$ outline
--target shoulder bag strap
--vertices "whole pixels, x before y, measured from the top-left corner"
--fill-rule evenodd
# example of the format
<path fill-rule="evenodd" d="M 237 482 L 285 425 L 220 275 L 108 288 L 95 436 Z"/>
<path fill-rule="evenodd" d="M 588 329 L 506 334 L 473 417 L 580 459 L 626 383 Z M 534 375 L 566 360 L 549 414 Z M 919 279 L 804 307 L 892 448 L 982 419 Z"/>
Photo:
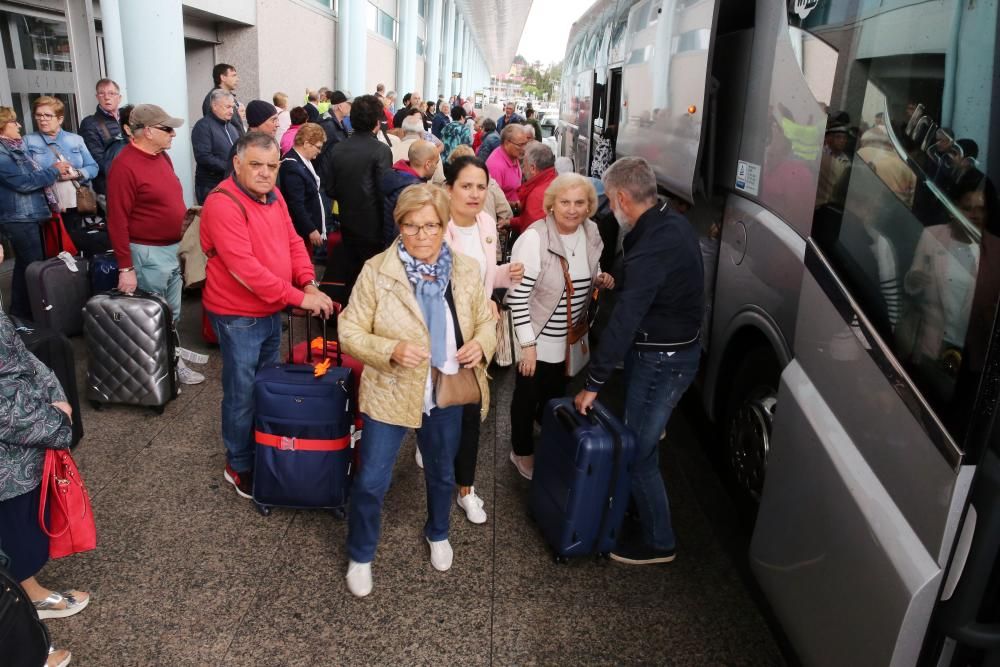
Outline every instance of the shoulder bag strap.
<path fill-rule="evenodd" d="M 455 331 L 456 343 L 456 349 L 461 349 L 464 345 L 464 341 L 454 300 L 452 288 L 452 282 L 450 279 L 446 290 L 445 297 L 452 315 L 453 321 L 453 326 Z"/>
<path fill-rule="evenodd" d="M 220 187 L 215 187 L 209 194 L 219 193 L 228 196 L 237 206 L 241 212 L 248 227 L 249 225 L 249 218 L 245 207 L 241 201 L 232 193 L 227 190 Z M 210 248 L 204 254 L 210 259 L 215 257 L 217 253 L 214 248 Z"/>
<path fill-rule="evenodd" d="M 568 266 L 568 262 L 563 256 L 559 257 L 563 273 L 566 289 L 567 332 L 567 362 L 569 353 L 569 346 L 577 342 L 587 334 L 588 330 L 588 319 L 585 315 L 578 323 L 574 324 L 572 318 L 572 300 L 574 293 L 574 289 Z"/>

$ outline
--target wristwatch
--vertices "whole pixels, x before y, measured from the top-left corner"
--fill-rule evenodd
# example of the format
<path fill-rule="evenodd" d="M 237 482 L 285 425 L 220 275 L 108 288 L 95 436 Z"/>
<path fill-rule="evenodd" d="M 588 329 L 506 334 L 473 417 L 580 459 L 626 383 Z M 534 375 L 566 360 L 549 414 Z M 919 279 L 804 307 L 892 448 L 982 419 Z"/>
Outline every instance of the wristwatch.
<path fill-rule="evenodd" d="M 303 288 L 306 286 L 312 286 L 318 289 L 320 288 L 320 284 L 314 279 L 304 285 Z"/>
<path fill-rule="evenodd" d="M 119 269 L 119 273 L 123 273 L 132 272 L 134 271 L 134 267 L 125 267 L 127 268 L 123 268 Z"/>

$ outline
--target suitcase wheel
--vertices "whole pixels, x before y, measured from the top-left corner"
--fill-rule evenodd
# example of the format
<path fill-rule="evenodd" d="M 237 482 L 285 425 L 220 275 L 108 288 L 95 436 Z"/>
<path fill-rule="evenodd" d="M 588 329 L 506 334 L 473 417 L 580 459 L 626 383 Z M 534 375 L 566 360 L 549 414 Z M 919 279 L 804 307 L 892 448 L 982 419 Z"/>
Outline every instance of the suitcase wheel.
<path fill-rule="evenodd" d="M 331 513 L 335 519 L 340 520 L 346 520 L 347 516 L 346 508 L 342 507 L 332 508 Z"/>
<path fill-rule="evenodd" d="M 157 415 L 163 415 L 165 410 L 165 405 L 160 405 L 156 406 L 152 406 L 151 408 L 153 412 Z"/>
<path fill-rule="evenodd" d="M 270 515 L 272 510 L 270 506 L 263 505 L 256 503 L 255 504 L 258 511 L 261 515 L 266 517 Z"/>
<path fill-rule="evenodd" d="M 610 561 L 610 552 L 601 552 L 596 554 L 595 555 L 595 561 Z"/>
<path fill-rule="evenodd" d="M 553 553 L 553 559 L 554 563 L 558 565 L 566 565 L 569 561 L 568 557 L 558 553 Z"/>
<path fill-rule="evenodd" d="M 92 408 L 96 411 L 99 411 L 103 409 L 103 404 L 95 400 L 90 400 L 89 403 Z"/>

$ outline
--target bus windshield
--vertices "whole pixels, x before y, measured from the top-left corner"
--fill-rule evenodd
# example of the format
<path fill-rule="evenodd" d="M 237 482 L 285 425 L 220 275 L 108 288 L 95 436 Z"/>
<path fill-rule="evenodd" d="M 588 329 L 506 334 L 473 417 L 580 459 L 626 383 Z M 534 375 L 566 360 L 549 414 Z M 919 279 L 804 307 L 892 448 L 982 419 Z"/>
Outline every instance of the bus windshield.
<path fill-rule="evenodd" d="M 936 0 L 856 0 L 852 2 L 821 2 L 803 21 L 792 15 L 793 30 L 802 29 L 836 50 L 836 71 L 829 99 L 812 234 L 867 317 L 955 439 L 961 442 L 983 370 L 1000 286 L 1000 230 L 996 191 L 998 107 L 994 88 L 997 16 L 997 1 L 943 3 Z"/>

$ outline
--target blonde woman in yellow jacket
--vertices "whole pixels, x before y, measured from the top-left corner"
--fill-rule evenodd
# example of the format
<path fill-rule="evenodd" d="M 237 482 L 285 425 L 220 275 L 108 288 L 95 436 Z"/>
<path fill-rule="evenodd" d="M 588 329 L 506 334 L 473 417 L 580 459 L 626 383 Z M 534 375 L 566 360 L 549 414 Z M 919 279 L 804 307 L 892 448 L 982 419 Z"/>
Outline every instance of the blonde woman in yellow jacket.
<path fill-rule="evenodd" d="M 393 216 L 402 234 L 388 249 L 366 262 L 338 324 L 342 348 L 365 364 L 358 397 L 365 428 L 358 475 L 353 484 L 349 516 L 347 586 L 353 594 L 362 598 L 372 591 L 371 568 L 380 534 L 382 504 L 403 437 L 410 428 L 415 429 L 426 476 L 428 516 L 424 531 L 433 567 L 442 572 L 450 569 L 454 555 L 448 539 L 451 495 L 455 485 L 454 461 L 461 435 L 462 405 L 437 406 L 439 375 L 457 376 L 461 369 L 472 369 L 482 402 L 481 417 L 488 413 L 490 396 L 485 369 L 496 348 L 495 326 L 476 261 L 453 252 L 444 241 L 444 229 L 450 217 L 447 195 L 435 185 L 423 184 L 407 187 L 400 196 Z"/>

